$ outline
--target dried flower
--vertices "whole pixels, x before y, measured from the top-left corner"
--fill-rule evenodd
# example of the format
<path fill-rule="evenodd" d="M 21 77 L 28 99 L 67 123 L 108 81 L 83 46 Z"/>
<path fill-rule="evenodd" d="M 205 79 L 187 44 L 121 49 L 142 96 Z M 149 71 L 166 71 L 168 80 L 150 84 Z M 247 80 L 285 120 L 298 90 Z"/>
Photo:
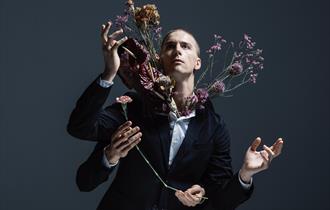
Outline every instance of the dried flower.
<path fill-rule="evenodd" d="M 237 75 L 241 73 L 242 73 L 243 69 L 243 67 L 241 63 L 236 62 L 232 64 L 229 68 L 230 69 L 229 72 L 231 75 Z"/>
<path fill-rule="evenodd" d="M 120 15 L 118 15 L 115 20 L 115 26 L 119 28 L 125 28 L 125 26 L 128 20 L 128 15 L 118 16 Z"/>
<path fill-rule="evenodd" d="M 125 3 L 129 6 L 134 5 L 134 4 L 133 0 L 129 0 Z"/>
<path fill-rule="evenodd" d="M 157 7 L 153 4 L 146 4 L 148 5 L 144 5 L 142 8 L 138 7 L 136 8 L 135 15 L 135 19 L 138 26 L 139 27 L 145 29 L 148 25 L 153 26 L 158 26 L 160 22 L 160 16 L 158 12 Z"/>
<path fill-rule="evenodd" d="M 263 51 L 260 49 L 253 50 L 256 44 L 248 34 L 244 34 L 242 42 L 241 40 L 237 46 L 233 41 L 229 44 L 224 40 L 222 36 L 214 34 L 214 44 L 207 51 L 209 54 L 209 58 L 207 67 L 201 75 L 196 84 L 195 89 L 198 89 L 200 82 L 205 79 L 207 71 L 210 75 L 211 81 L 202 84 L 206 86 L 210 97 L 216 96 L 217 95 L 228 96 L 228 93 L 240 87 L 245 84 L 250 83 L 256 83 L 257 71 L 264 68 L 263 63 L 264 59 L 261 55 Z M 215 54 L 220 52 L 223 48 L 227 48 L 225 55 L 224 62 L 222 70 L 216 72 L 215 76 L 213 70 L 215 62 Z M 229 55 L 232 53 L 232 56 Z"/>
<path fill-rule="evenodd" d="M 209 95 L 207 89 L 202 88 L 198 88 L 200 89 L 197 89 L 195 93 L 197 97 L 199 103 L 203 103 L 201 104 L 205 103 Z"/>
<path fill-rule="evenodd" d="M 256 83 L 256 77 L 259 75 L 255 73 L 254 74 L 250 74 L 250 80 L 252 83 Z"/>
<path fill-rule="evenodd" d="M 215 81 L 213 85 L 211 87 L 209 91 L 211 93 L 213 94 L 211 95 L 215 95 L 224 93 L 225 89 L 225 85 L 222 81 L 218 80 L 216 81 Z"/>

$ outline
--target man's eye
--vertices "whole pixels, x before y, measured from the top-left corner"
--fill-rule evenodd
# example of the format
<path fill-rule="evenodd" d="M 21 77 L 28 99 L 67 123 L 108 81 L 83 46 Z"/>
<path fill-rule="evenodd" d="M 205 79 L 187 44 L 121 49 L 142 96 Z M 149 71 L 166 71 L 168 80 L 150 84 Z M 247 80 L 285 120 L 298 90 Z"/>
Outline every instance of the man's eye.
<path fill-rule="evenodd" d="M 169 49 L 171 49 L 175 47 L 175 45 L 173 44 L 167 44 L 166 48 Z"/>
<path fill-rule="evenodd" d="M 184 43 L 180 45 L 182 46 L 181 47 L 184 49 L 190 49 L 190 45 L 185 43 Z"/>

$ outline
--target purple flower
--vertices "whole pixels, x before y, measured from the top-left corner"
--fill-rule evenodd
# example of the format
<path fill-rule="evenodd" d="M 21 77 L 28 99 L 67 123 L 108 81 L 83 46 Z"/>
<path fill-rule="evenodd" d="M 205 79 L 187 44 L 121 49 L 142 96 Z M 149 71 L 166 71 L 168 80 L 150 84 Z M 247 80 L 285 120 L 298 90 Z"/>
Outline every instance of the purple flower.
<path fill-rule="evenodd" d="M 244 34 L 244 40 L 247 42 L 251 42 L 251 37 L 246 34 Z"/>
<path fill-rule="evenodd" d="M 118 15 L 116 18 L 115 23 L 116 27 L 121 28 L 125 28 L 126 23 L 128 20 L 129 15 L 128 17 L 128 15 L 120 16 Z"/>
<path fill-rule="evenodd" d="M 217 43 L 213 45 L 205 52 L 210 53 L 214 53 L 221 50 L 221 43 Z"/>
<path fill-rule="evenodd" d="M 250 74 L 250 80 L 252 83 L 256 83 L 256 77 L 259 75 L 256 73 L 254 74 Z"/>
<path fill-rule="evenodd" d="M 243 70 L 243 67 L 241 63 L 236 62 L 232 64 L 229 69 L 230 69 L 229 72 L 231 75 L 236 75 L 240 74 Z"/>
<path fill-rule="evenodd" d="M 217 80 L 211 87 L 211 91 L 217 93 L 222 94 L 225 90 L 225 85 L 223 81 Z"/>
<path fill-rule="evenodd" d="M 248 50 L 249 49 L 253 49 L 256 44 L 256 43 L 252 41 L 252 38 L 246 34 L 244 34 L 244 41 L 246 42 Z"/>
<path fill-rule="evenodd" d="M 186 109 L 181 112 L 180 113 L 181 116 L 187 116 L 191 114 L 192 112 L 192 110 Z"/>
<path fill-rule="evenodd" d="M 156 40 L 159 40 L 161 37 L 162 27 L 158 27 L 154 29 L 154 35 Z"/>
<path fill-rule="evenodd" d="M 262 49 L 257 49 L 256 51 L 256 55 L 260 55 L 263 51 Z"/>
<path fill-rule="evenodd" d="M 217 39 L 221 39 L 223 37 L 220 35 L 214 34 L 214 38 Z"/>
<path fill-rule="evenodd" d="M 196 93 L 195 93 L 198 99 L 198 102 L 203 103 L 201 104 L 205 103 L 208 97 L 208 91 L 206 89 L 200 88 L 196 90 Z"/>

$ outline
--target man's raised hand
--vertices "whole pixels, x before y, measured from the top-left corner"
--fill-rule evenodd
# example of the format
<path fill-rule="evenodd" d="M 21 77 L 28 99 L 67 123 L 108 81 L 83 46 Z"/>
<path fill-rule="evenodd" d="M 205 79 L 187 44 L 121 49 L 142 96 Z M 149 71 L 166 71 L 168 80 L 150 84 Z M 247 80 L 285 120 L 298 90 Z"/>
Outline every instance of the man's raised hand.
<path fill-rule="evenodd" d="M 122 29 L 116 31 L 109 35 L 109 32 L 112 24 L 110 21 L 105 24 L 102 25 L 101 30 L 101 35 L 103 54 L 104 56 L 105 68 L 101 78 L 110 82 L 113 80 L 119 68 L 120 64 L 120 59 L 118 53 L 118 47 L 122 44 L 127 40 L 126 36 L 118 40 L 116 38 L 123 33 Z"/>

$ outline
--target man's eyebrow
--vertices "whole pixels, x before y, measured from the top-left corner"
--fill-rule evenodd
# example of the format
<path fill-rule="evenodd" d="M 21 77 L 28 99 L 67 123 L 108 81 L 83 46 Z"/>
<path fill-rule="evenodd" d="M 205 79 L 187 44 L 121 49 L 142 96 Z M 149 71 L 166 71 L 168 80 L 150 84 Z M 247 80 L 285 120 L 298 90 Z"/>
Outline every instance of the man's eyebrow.
<path fill-rule="evenodd" d="M 176 43 L 175 41 L 166 41 L 164 44 L 164 45 Z"/>
<path fill-rule="evenodd" d="M 177 41 L 167 41 L 163 44 L 165 45 L 177 43 Z M 192 44 L 188 42 L 182 41 L 181 41 L 178 43 L 187 45 L 192 46 Z"/>
<path fill-rule="evenodd" d="M 188 42 L 183 41 L 179 43 L 181 44 L 185 44 L 189 46 L 192 46 L 192 44 Z"/>

